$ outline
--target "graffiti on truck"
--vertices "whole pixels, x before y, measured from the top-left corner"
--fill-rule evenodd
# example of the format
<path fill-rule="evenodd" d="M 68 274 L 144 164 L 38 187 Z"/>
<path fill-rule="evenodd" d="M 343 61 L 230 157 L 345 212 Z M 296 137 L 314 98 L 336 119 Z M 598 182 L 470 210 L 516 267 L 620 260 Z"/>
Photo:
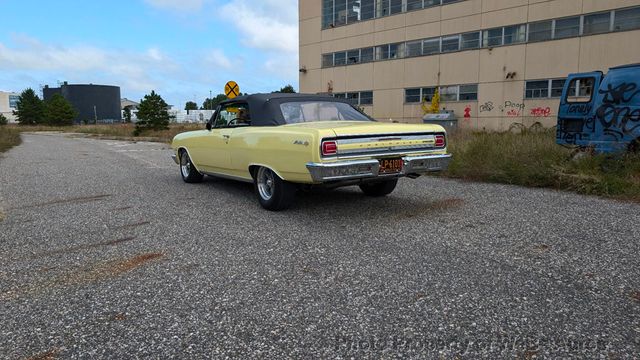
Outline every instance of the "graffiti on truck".
<path fill-rule="evenodd" d="M 599 94 L 604 95 L 601 106 L 595 111 L 595 117 L 604 130 L 605 135 L 611 136 L 616 140 L 621 140 L 627 135 L 634 134 L 636 130 L 640 130 L 640 108 L 633 108 L 628 105 L 640 92 L 640 90 L 635 90 L 639 87 L 634 83 L 622 83 L 615 87 L 611 84 L 604 90 L 599 90 Z"/>

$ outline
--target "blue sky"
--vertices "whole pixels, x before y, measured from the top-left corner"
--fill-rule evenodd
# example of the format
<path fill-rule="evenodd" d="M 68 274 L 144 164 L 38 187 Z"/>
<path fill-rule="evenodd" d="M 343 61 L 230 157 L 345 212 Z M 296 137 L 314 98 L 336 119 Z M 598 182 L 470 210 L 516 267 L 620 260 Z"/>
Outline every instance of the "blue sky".
<path fill-rule="evenodd" d="M 112 0 L 108 1 L 66 0 L 51 1 L 33 0 L 0 0 L 0 82 L 0 90 L 19 92 L 29 86 L 37 90 L 44 84 L 56 86 L 59 81 L 116 85 L 121 87 L 122 96 L 137 101 L 146 93 L 156 89 L 170 104 L 183 108 L 185 101 L 196 101 L 200 106 L 211 90 L 215 94 L 222 92 L 224 84 L 229 80 L 238 81 L 242 92 L 270 92 L 290 83 L 298 89 L 298 35 L 297 0 Z"/>

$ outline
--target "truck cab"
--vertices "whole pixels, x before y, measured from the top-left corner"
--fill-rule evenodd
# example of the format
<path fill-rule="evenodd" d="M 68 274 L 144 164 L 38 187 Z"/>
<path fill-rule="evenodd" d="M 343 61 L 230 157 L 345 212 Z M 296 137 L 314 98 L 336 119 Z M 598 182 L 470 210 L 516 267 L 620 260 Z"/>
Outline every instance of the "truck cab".
<path fill-rule="evenodd" d="M 612 67 L 606 75 L 599 71 L 586 73 L 570 74 L 565 82 L 558 114 L 557 135 L 557 143 L 561 145 L 590 149 L 597 153 L 607 153 L 631 150 L 638 151 L 640 147 L 640 64 Z"/>

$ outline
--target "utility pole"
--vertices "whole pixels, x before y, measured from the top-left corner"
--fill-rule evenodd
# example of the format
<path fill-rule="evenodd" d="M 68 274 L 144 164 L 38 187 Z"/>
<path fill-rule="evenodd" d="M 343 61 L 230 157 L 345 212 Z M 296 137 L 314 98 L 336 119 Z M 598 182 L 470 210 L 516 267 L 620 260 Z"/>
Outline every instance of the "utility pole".
<path fill-rule="evenodd" d="M 97 126 L 97 108 L 95 104 L 94 106 L 94 113 L 95 123 Z"/>
<path fill-rule="evenodd" d="M 211 105 L 212 99 L 212 92 L 210 89 L 209 93 L 210 92 L 209 100 L 208 104 L 209 110 L 213 110 L 211 108 L 212 103 Z"/>

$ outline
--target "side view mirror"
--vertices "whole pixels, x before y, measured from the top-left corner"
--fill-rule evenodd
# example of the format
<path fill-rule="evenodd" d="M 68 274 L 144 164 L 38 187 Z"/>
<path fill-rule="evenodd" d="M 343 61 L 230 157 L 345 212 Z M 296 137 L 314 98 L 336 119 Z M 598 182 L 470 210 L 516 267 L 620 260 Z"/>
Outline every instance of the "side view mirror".
<path fill-rule="evenodd" d="M 209 122 L 207 122 L 206 125 L 206 129 L 209 131 L 211 131 L 212 127 L 212 124 Z"/>

